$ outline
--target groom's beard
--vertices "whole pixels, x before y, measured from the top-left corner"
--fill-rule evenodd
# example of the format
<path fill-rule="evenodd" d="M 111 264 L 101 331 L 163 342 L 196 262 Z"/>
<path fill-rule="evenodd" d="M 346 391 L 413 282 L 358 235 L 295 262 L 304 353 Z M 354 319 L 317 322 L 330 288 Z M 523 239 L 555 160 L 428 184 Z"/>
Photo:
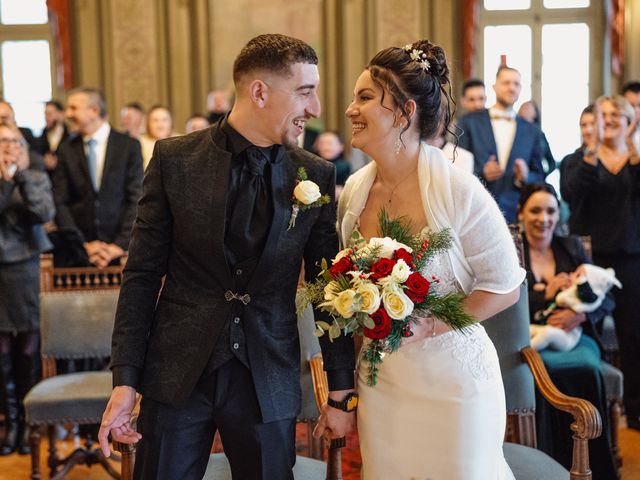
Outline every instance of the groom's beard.
<path fill-rule="evenodd" d="M 282 135 L 280 143 L 287 149 L 289 150 L 293 148 L 298 146 L 297 137 L 295 141 L 292 141 L 287 134 L 286 130 Z"/>

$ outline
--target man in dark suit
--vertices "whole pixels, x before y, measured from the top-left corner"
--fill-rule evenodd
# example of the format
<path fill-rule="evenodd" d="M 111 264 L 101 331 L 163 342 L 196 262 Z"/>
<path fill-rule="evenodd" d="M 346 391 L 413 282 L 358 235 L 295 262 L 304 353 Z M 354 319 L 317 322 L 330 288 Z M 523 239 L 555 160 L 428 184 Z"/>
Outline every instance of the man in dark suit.
<path fill-rule="evenodd" d="M 90 263 L 102 268 L 122 256 L 128 248 L 131 230 L 135 216 L 137 202 L 140 197 L 143 174 L 141 148 L 138 141 L 112 129 L 106 119 L 106 109 L 103 97 L 99 91 L 89 88 L 78 88 L 69 94 L 66 110 L 66 116 L 71 128 L 77 135 L 61 145 L 58 151 L 58 164 L 55 171 L 53 184 L 56 207 L 56 224 L 59 229 L 74 229 L 80 232 Z"/>
<path fill-rule="evenodd" d="M 491 192 L 509 223 L 515 223 L 517 214 L 517 206 L 521 185 L 544 180 L 544 172 L 541 161 L 540 130 L 534 125 L 516 116 L 513 106 L 518 99 L 521 90 L 520 73 L 515 69 L 502 65 L 497 72 L 494 90 L 496 94 L 496 103 L 493 107 L 470 113 L 460 118 L 457 126 L 463 131 L 458 145 L 474 154 L 474 174 L 485 182 L 487 189 Z"/>
<path fill-rule="evenodd" d="M 99 438 L 105 454 L 109 455 L 108 434 L 125 443 L 139 440 L 134 478 L 202 479 L 215 432 L 219 430 L 234 479 L 293 480 L 292 469 L 295 462 L 295 421 L 301 402 L 299 374 L 300 353 L 294 300 L 301 263 L 304 258 L 306 279 L 311 280 L 319 273 L 319 261 L 337 254 L 334 201 L 299 212 L 294 228 L 288 228 L 300 167 L 324 194 L 334 195 L 335 171 L 331 164 L 295 146 L 308 119 L 319 116 L 317 56 L 312 48 L 298 39 L 271 33 L 251 39 L 233 64 L 237 99 L 231 112 L 208 129 L 158 142 L 147 170 L 122 285 L 113 336 L 112 363 L 115 387 L 103 418 Z M 353 391 L 354 352 L 352 338 L 344 336 L 322 345 L 332 398 L 341 402 Z M 354 423 L 354 414 L 335 409 L 329 411 L 334 435 L 341 436 Z M 137 434 L 129 424 L 137 390 L 143 394 Z"/>
<path fill-rule="evenodd" d="M 65 123 L 64 108 L 62 104 L 56 100 L 46 101 L 44 114 L 45 118 L 45 127 L 40 136 L 35 139 L 37 152 L 43 155 L 45 169 L 52 177 L 57 165 L 57 151 L 61 144 L 69 137 L 69 133 Z"/>

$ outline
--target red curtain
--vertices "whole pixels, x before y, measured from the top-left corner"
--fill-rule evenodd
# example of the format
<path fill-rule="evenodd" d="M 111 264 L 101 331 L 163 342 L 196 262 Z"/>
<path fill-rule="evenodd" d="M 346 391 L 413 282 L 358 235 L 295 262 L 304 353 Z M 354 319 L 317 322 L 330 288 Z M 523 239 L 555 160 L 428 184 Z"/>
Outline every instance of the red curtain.
<path fill-rule="evenodd" d="M 475 40 L 480 4 L 480 0 L 462 0 L 462 30 L 463 38 L 462 53 L 463 57 L 462 70 L 463 80 L 469 80 L 473 74 L 476 55 Z"/>
<path fill-rule="evenodd" d="M 57 70 L 58 74 L 58 85 L 63 87 L 66 90 L 73 87 L 71 38 L 70 29 L 70 21 L 69 0 L 47 0 L 50 23 L 55 41 L 54 47 L 57 53 L 57 58 L 59 62 Z"/>
<path fill-rule="evenodd" d="M 608 25 L 611 47 L 611 65 L 612 73 L 618 77 L 622 76 L 624 68 L 624 24 L 625 0 L 609 0 L 608 17 Z"/>

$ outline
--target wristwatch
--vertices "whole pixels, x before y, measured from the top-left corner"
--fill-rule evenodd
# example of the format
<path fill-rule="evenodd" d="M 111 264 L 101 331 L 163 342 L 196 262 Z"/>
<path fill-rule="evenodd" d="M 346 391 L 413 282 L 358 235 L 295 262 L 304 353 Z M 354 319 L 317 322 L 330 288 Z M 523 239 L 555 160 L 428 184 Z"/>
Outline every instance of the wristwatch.
<path fill-rule="evenodd" d="M 358 394 L 354 392 L 350 392 L 342 401 L 336 401 L 330 398 L 329 397 L 327 401 L 328 405 L 334 408 L 339 409 L 346 412 L 352 412 L 357 408 L 358 404 L 359 398 Z"/>

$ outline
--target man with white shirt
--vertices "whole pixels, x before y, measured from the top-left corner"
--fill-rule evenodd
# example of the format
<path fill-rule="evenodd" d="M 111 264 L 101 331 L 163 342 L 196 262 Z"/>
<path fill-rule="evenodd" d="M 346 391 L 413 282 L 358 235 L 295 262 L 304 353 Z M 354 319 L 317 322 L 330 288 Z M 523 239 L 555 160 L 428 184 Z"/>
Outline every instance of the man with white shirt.
<path fill-rule="evenodd" d="M 640 81 L 633 81 L 626 83 L 623 87 L 623 95 L 633 107 L 635 113 L 636 127 L 632 135 L 632 139 L 634 143 L 636 150 L 640 151 Z"/>
<path fill-rule="evenodd" d="M 71 130 L 76 132 L 77 136 L 62 144 L 58 151 L 58 163 L 54 177 L 54 195 L 56 206 L 56 223 L 59 229 L 75 229 L 80 233 L 90 263 L 101 269 L 123 255 L 128 248 L 130 233 L 135 216 L 137 202 L 141 194 L 143 170 L 140 143 L 127 135 L 113 130 L 106 120 L 106 109 L 104 100 L 99 91 L 89 88 L 77 88 L 70 93 L 65 113 Z"/>
<path fill-rule="evenodd" d="M 507 66 L 500 66 L 496 76 L 496 81 L 493 87 L 496 94 L 496 104 L 490 108 L 467 114 L 459 120 L 458 127 L 463 131 L 458 145 L 468 150 L 474 155 L 474 173 L 485 182 L 487 188 L 495 198 L 509 224 L 516 222 L 517 205 L 520 188 L 525 184 L 544 180 L 544 172 L 541 161 L 541 153 L 540 130 L 534 125 L 516 116 L 513 106 L 518 99 L 521 89 L 521 79 L 519 71 Z"/>

